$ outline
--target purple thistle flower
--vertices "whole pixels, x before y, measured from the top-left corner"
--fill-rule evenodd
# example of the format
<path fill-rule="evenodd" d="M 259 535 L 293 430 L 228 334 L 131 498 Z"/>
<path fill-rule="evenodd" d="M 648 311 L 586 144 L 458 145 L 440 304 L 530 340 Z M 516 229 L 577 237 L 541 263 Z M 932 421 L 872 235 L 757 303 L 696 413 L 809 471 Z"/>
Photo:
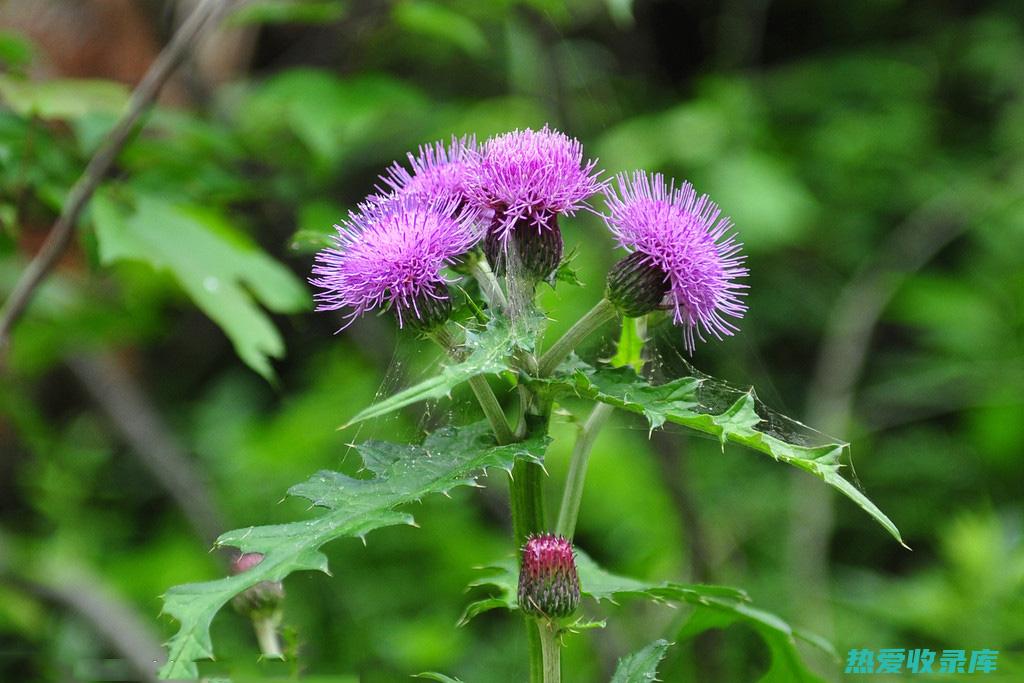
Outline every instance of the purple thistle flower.
<path fill-rule="evenodd" d="M 555 618 L 568 616 L 577 609 L 580 599 L 580 589 L 572 542 L 564 537 L 551 534 L 542 534 L 529 537 L 523 549 L 518 587 L 518 603 L 521 610 L 533 616 Z"/>
<path fill-rule="evenodd" d="M 407 155 L 411 172 L 396 160 L 380 178 L 396 195 L 423 194 L 433 198 L 452 194 L 465 201 L 468 176 L 471 166 L 478 151 L 478 147 L 475 136 L 471 135 L 460 138 L 453 136 L 447 147 L 442 140 L 430 145 L 420 145 L 417 157 L 411 153 Z"/>
<path fill-rule="evenodd" d="M 742 246 L 729 231 L 732 223 L 706 195 L 698 197 L 692 185 L 686 181 L 677 187 L 660 175 L 637 171 L 630 179 L 625 173 L 617 176 L 618 191 L 605 189 L 610 214 L 606 221 L 620 245 L 632 253 L 614 267 L 609 277 L 609 297 L 629 314 L 639 314 L 625 309 L 635 305 L 641 313 L 653 310 L 666 296 L 676 324 L 683 327 L 686 346 L 692 353 L 696 338 L 704 341 L 703 331 L 720 339 L 739 330 L 726 316 L 739 319 L 748 308 L 740 301 L 747 286 L 735 281 L 748 275 L 740 250 Z"/>
<path fill-rule="evenodd" d="M 572 215 L 578 210 L 587 206 L 585 201 L 603 188 L 604 183 L 598 180 L 599 173 L 594 173 L 596 160 L 583 161 L 582 145 L 576 140 L 546 126 L 539 131 L 517 130 L 491 138 L 485 144 L 468 178 L 467 193 L 471 201 L 483 211 L 493 212 L 495 222 L 492 228 L 504 245 L 517 225 L 526 222 L 541 230 L 555 227 L 553 219 L 558 214 Z"/>
<path fill-rule="evenodd" d="M 451 311 L 447 283 L 440 271 L 473 246 L 480 238 L 476 225 L 477 213 L 460 207 L 460 201 L 452 196 L 433 198 L 414 194 L 405 196 L 371 197 L 336 228 L 335 247 L 322 250 L 316 257 L 311 284 L 322 289 L 316 296 L 318 311 L 350 309 L 343 329 L 366 311 L 383 307 L 394 307 L 401 328 L 407 323 L 427 329 L 445 321 Z"/>

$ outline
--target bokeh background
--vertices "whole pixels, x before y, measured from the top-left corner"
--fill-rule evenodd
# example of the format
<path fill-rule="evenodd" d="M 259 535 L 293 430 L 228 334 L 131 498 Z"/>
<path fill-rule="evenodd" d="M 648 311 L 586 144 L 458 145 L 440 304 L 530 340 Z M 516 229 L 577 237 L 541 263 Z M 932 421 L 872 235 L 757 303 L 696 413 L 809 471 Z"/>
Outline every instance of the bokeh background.
<path fill-rule="evenodd" d="M 384 166 L 425 141 L 549 124 L 578 137 L 609 173 L 643 167 L 691 180 L 732 215 L 749 255 L 750 309 L 739 337 L 698 347 L 693 364 L 736 385 L 752 384 L 773 408 L 851 441 L 858 483 L 900 528 L 913 552 L 900 547 L 864 513 L 816 480 L 759 455 L 670 429 L 650 436 L 640 420 L 620 414 L 596 442 L 577 543 L 613 571 L 644 578 L 716 582 L 746 587 L 760 606 L 848 648 L 999 649 L 1002 680 L 1024 680 L 1011 655 L 1024 649 L 1024 13 L 1019 2 L 598 1 L 357 0 L 302 2 L 259 0 L 232 11 L 178 71 L 83 220 L 74 243 L 15 331 L 0 382 L 0 680 L 23 681 L 136 679 L 174 628 L 157 599 L 170 585 L 225 575 L 224 556 L 209 552 L 210 539 L 226 528 L 296 519 L 305 509 L 282 493 L 321 467 L 355 471 L 354 438 L 414 436 L 446 419 L 471 419 L 465 395 L 347 433 L 335 429 L 362 406 L 436 370 L 439 358 L 426 342 L 399 335 L 390 317 L 366 317 L 338 336 L 339 317 L 314 313 L 306 279 L 313 255 L 342 213 L 370 190 Z M 491 475 L 488 488 L 425 500 L 414 511 L 421 528 L 393 528 L 327 546 L 334 576 L 300 573 L 287 581 L 286 638 L 298 662 L 259 664 L 249 624 L 228 609 L 214 623 L 219 662 L 204 672 L 324 681 L 397 681 L 433 669 L 473 682 L 523 680 L 525 644 L 520 620 L 498 611 L 456 629 L 475 569 L 511 551 L 503 477 Z M 5 296 L 53 222 L 71 186 L 146 69 L 194 3 L 139 0 L 8 0 L 0 4 L 0 290 Z M 607 680 L 618 657 L 677 628 L 682 615 L 664 606 L 630 604 L 602 609 L 609 628 L 570 638 L 564 660 L 567 682 Z M 674 648 L 661 671 L 663 681 L 753 682 L 769 671 L 771 653 L 754 633 L 736 625 Z M 616 250 L 599 220 L 585 214 L 563 225 L 585 288 L 562 285 L 543 294 L 556 335 L 596 300 Z M 556 499 L 581 406 L 569 404 L 554 429 L 548 495 Z M 837 681 L 842 667 L 808 651 L 805 666 Z M 766 681 L 808 680 L 801 666 L 773 667 Z M 131 221 L 117 221 L 108 207 L 125 198 L 141 207 Z M 611 329 L 582 353 L 597 358 L 609 351 Z"/>

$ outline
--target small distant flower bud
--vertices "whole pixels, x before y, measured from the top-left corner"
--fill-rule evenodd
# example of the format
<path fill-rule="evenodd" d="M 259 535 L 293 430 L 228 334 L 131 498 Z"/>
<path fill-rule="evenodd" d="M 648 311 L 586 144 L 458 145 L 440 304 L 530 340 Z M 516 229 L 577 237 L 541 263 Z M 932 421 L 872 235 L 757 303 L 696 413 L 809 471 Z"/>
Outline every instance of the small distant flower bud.
<path fill-rule="evenodd" d="M 634 252 L 621 260 L 613 266 L 607 277 L 606 297 L 627 317 L 639 317 L 657 309 L 671 288 L 671 284 L 667 274 L 648 257 L 640 252 Z"/>
<path fill-rule="evenodd" d="M 284 591 L 282 583 L 278 581 L 261 581 L 235 597 L 232 602 L 234 609 L 241 614 L 248 616 L 254 616 L 262 614 L 271 614 L 277 611 L 284 598 Z M 260 553 L 240 553 L 231 560 L 230 570 L 233 575 L 240 574 L 258 565 L 265 557 Z"/>
<path fill-rule="evenodd" d="M 523 551 L 518 590 L 518 603 L 523 612 L 538 617 L 558 618 L 569 616 L 577 609 L 580 599 L 580 589 L 573 548 L 568 539 L 550 534 L 529 537 Z"/>
<path fill-rule="evenodd" d="M 523 276 L 540 281 L 547 280 L 557 269 L 561 262 L 563 251 L 563 240 L 556 216 L 551 216 L 548 220 L 548 224 L 534 226 L 524 225 L 518 226 L 503 239 L 497 225 L 487 232 L 483 242 L 484 251 L 496 274 L 502 275 L 506 273 L 510 249 L 517 252 Z"/>

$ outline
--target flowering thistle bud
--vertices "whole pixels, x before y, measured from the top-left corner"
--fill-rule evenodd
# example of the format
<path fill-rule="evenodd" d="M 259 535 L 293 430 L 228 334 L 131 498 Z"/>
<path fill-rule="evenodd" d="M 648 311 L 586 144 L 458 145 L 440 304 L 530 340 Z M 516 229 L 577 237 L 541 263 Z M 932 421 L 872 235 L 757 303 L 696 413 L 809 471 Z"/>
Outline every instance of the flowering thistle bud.
<path fill-rule="evenodd" d="M 731 232 L 732 223 L 706 195 L 698 197 L 692 185 L 667 183 L 662 175 L 638 171 L 630 177 L 622 174 L 617 177 L 618 190 L 605 189 L 609 215 L 604 218 L 620 245 L 632 254 L 615 266 L 608 280 L 608 297 L 627 315 L 653 310 L 663 297 L 675 324 L 682 327 L 685 346 L 692 352 L 697 338 L 703 340 L 705 332 L 717 338 L 734 334 L 738 327 L 731 319 L 741 319 L 747 308 L 741 299 L 747 286 L 737 281 L 748 275 L 740 245 Z M 664 290 L 658 294 L 659 278 Z"/>
<path fill-rule="evenodd" d="M 497 273 L 507 265 L 507 253 L 513 242 L 519 252 L 524 274 L 536 280 L 546 279 L 558 268 L 563 250 L 562 237 L 557 222 L 557 215 L 573 215 L 578 210 L 588 207 L 587 200 L 605 186 L 595 171 L 596 161 L 584 160 L 582 146 L 578 141 L 546 126 L 538 132 L 530 129 L 512 131 L 487 140 L 466 175 L 466 195 L 471 205 L 493 218 L 487 232 L 484 250 Z"/>
<path fill-rule="evenodd" d="M 235 610 L 241 614 L 254 617 L 261 615 L 272 615 L 277 612 L 284 597 L 284 591 L 282 583 L 278 581 L 262 581 L 238 594 L 231 602 Z M 230 570 L 233 575 L 241 574 L 262 562 L 264 556 L 260 553 L 239 553 L 231 561 Z"/>
<path fill-rule="evenodd" d="M 459 197 L 448 195 L 432 198 L 422 194 L 411 194 L 402 196 L 370 197 L 341 225 L 335 238 L 335 247 L 323 250 L 317 255 L 311 283 L 322 290 L 317 295 L 318 311 L 348 309 L 346 326 L 367 311 L 389 306 L 397 316 L 399 325 L 429 330 L 445 322 L 451 312 L 451 303 L 445 278 L 441 271 L 452 264 L 479 241 L 476 211 L 464 208 Z"/>
<path fill-rule="evenodd" d="M 518 603 L 523 612 L 536 617 L 559 618 L 572 614 L 578 606 L 580 599 L 580 589 L 572 542 L 563 537 L 550 534 L 530 536 L 523 550 L 518 589 Z"/>
<path fill-rule="evenodd" d="M 667 274 L 644 254 L 640 252 L 634 252 L 621 260 L 613 266 L 607 277 L 606 297 L 627 317 L 639 317 L 657 309 L 670 289 L 670 282 Z"/>
<path fill-rule="evenodd" d="M 471 164 L 478 150 L 475 136 L 470 135 L 459 138 L 452 136 L 449 144 L 439 141 L 429 145 L 420 146 L 416 157 L 410 152 L 407 156 L 411 171 L 396 161 L 381 178 L 393 193 L 400 195 L 421 194 L 431 197 L 456 196 L 460 202 L 465 202 L 466 180 Z"/>

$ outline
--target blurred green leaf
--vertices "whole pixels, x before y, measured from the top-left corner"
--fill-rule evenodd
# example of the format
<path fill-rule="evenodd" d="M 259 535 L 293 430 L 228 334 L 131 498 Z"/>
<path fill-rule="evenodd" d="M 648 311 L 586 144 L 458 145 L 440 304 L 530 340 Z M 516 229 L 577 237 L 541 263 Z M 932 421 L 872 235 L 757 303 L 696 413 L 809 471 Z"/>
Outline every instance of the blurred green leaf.
<path fill-rule="evenodd" d="M 437 672 L 424 672 L 412 676 L 415 678 L 427 679 L 437 681 L 441 683 L 463 683 L 460 679 L 451 677 Z"/>
<path fill-rule="evenodd" d="M 488 42 L 484 34 L 474 21 L 465 15 L 442 5 L 426 0 L 404 0 L 393 6 L 392 15 L 396 23 L 407 31 L 421 34 L 434 40 L 447 42 L 457 47 L 470 56 L 478 57 L 487 50 Z"/>
<path fill-rule="evenodd" d="M 645 416 L 653 429 L 660 427 L 667 421 L 718 437 L 723 449 L 728 440 L 743 445 L 815 475 L 844 494 L 875 519 L 902 544 L 900 533 L 890 519 L 862 493 L 839 474 L 842 456 L 849 457 L 849 443 L 829 439 L 792 420 L 771 412 L 757 399 L 753 389 L 739 390 L 705 376 L 685 376 L 654 386 L 630 368 L 609 368 L 597 369 L 577 363 L 572 374 L 542 381 L 557 392 L 571 392 L 581 397 L 606 403 Z"/>
<path fill-rule="evenodd" d="M 243 132 L 276 156 L 294 152 L 292 143 L 281 136 L 281 131 L 289 131 L 304 144 L 324 167 L 337 167 L 349 156 L 360 150 L 376 149 L 382 144 L 392 144 L 401 131 L 415 129 L 428 106 L 422 94 L 410 85 L 384 74 L 365 74 L 344 78 L 329 72 L 310 69 L 292 69 L 275 76 L 252 90 L 238 108 L 237 116 Z"/>
<path fill-rule="evenodd" d="M 619 659 L 614 675 L 610 683 L 649 683 L 656 680 L 657 668 L 672 644 L 662 639 L 656 641 L 636 652 Z"/>
<path fill-rule="evenodd" d="M 337 205 L 331 202 L 318 200 L 303 205 L 299 210 L 298 221 L 298 228 L 289 242 L 290 249 L 298 253 L 307 254 L 314 253 L 322 249 L 335 246 L 334 236 L 338 233 L 334 226 L 344 219 L 345 212 Z"/>
<path fill-rule="evenodd" d="M 306 482 L 292 487 L 288 495 L 303 497 L 326 512 L 309 520 L 261 527 L 250 527 L 224 533 L 216 545 L 234 547 L 245 553 L 261 553 L 264 557 L 258 565 L 239 575 L 209 582 L 180 585 L 170 589 L 165 596 L 164 611 L 180 622 L 180 630 L 168 643 L 169 659 L 160 676 L 166 679 L 194 678 L 198 675 L 196 660 L 214 657 L 209 629 L 214 616 L 234 596 L 262 581 L 280 581 L 293 572 L 315 570 L 327 572 L 327 557 L 319 550 L 324 544 L 343 537 L 364 537 L 371 531 L 388 526 L 413 523 L 412 516 L 395 510 L 433 493 L 445 493 L 459 486 L 478 486 L 477 478 L 493 467 L 510 471 L 518 458 L 540 463 L 550 438 L 538 432 L 517 444 L 497 447 L 485 422 L 458 428 L 446 427 L 428 436 L 420 446 L 368 440 L 356 446 L 365 468 L 376 476 L 368 479 L 355 479 L 337 472 L 321 471 Z"/>
<path fill-rule="evenodd" d="M 283 341 L 270 319 L 255 303 L 260 302 L 273 312 L 296 312 L 309 308 L 309 295 L 302 283 L 285 268 L 269 257 L 230 224 L 224 216 L 210 209 L 171 203 L 157 196 L 139 195 L 131 212 L 119 205 L 112 191 L 99 191 L 93 201 L 92 211 L 102 262 L 107 265 L 123 260 L 141 261 L 156 269 L 169 271 L 197 306 L 219 325 L 232 341 L 240 358 L 253 369 L 269 380 L 275 376 L 269 359 L 284 357 Z"/>
<path fill-rule="evenodd" d="M 677 636 L 679 641 L 685 641 L 710 629 L 720 629 L 738 623 L 752 628 L 767 644 L 772 657 L 768 670 L 758 679 L 759 683 L 823 683 L 823 679 L 811 672 L 803 662 L 796 646 L 797 638 L 828 654 L 834 660 L 838 659 L 834 649 L 830 643 L 817 636 L 799 631 L 774 615 L 744 604 L 723 604 L 718 601 L 710 601 L 706 604 L 697 606 Z"/>
<path fill-rule="evenodd" d="M 256 24 L 284 24 L 288 23 L 305 24 L 328 24 L 339 20 L 344 16 L 348 8 L 347 3 L 342 0 L 255 0 L 241 5 L 227 16 L 225 23 L 230 26 L 240 26 Z"/>
<path fill-rule="evenodd" d="M 23 117 L 38 116 L 45 119 L 72 119 L 95 113 L 120 114 L 126 108 L 130 93 L 126 86 L 112 81 L 75 79 L 63 79 L 38 82 L 17 79 L 0 73 L 0 98 L 12 110 Z"/>
<path fill-rule="evenodd" d="M 33 55 L 33 46 L 27 39 L 20 35 L 6 30 L 0 30 L 0 63 L 12 70 L 20 70 L 31 62 Z"/>

